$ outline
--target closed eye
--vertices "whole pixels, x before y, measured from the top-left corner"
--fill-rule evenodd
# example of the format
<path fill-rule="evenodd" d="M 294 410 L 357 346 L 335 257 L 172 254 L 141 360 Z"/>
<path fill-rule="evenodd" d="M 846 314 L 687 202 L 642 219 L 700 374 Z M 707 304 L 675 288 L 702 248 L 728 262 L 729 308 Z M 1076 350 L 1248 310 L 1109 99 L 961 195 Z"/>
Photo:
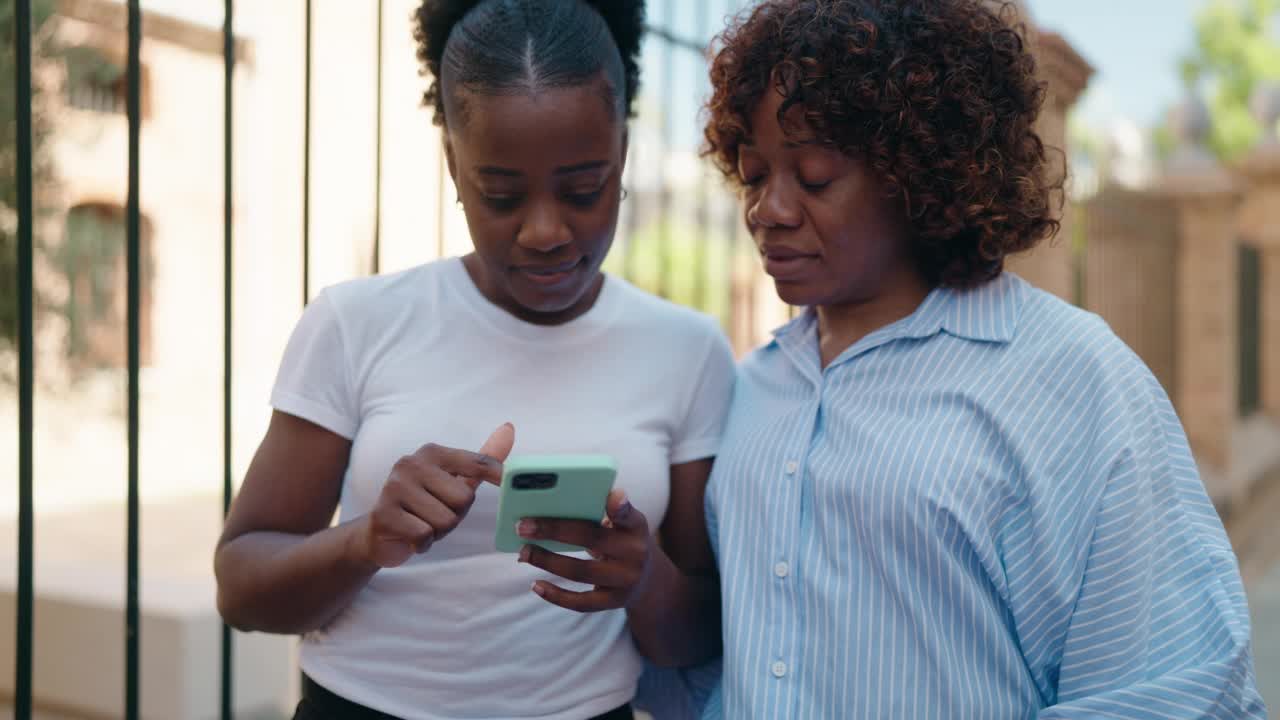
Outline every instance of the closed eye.
<path fill-rule="evenodd" d="M 523 200 L 523 197 L 518 195 L 489 195 L 485 194 L 481 196 L 486 204 L 498 212 L 508 212 L 517 208 Z"/>
<path fill-rule="evenodd" d="M 574 192 L 568 193 L 565 197 L 568 202 L 573 205 L 578 207 L 587 208 L 596 204 L 603 194 L 604 187 L 585 192 Z"/>

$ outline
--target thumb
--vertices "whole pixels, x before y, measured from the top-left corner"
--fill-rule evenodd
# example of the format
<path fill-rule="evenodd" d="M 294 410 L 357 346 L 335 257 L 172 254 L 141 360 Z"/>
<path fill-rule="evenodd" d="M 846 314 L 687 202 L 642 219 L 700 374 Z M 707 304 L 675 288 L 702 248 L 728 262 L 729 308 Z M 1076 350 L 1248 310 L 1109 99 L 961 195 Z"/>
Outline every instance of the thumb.
<path fill-rule="evenodd" d="M 625 529 L 633 527 L 639 522 L 643 522 L 643 515 L 631 504 L 625 491 L 615 488 L 609 494 L 606 505 L 606 514 L 610 524 L 615 527 Z"/>
<path fill-rule="evenodd" d="M 511 423 L 504 423 L 492 432 L 480 449 L 480 453 L 494 458 L 501 462 L 505 462 L 513 447 L 515 439 L 515 429 Z"/>

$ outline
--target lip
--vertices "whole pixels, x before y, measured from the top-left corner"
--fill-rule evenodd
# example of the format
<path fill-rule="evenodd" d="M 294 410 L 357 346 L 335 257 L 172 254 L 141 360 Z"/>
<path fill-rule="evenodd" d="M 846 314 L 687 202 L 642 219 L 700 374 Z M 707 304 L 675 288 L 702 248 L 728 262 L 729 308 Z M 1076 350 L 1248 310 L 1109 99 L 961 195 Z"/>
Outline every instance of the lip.
<path fill-rule="evenodd" d="M 523 278 L 537 285 L 544 287 L 554 287 L 571 278 L 584 264 L 585 257 L 568 262 L 553 264 L 534 264 L 518 265 L 513 268 Z"/>
<path fill-rule="evenodd" d="M 775 279 L 784 281 L 798 279 L 806 275 L 812 268 L 813 264 L 819 262 L 821 256 L 817 253 L 804 252 L 793 248 L 781 247 L 768 247 L 761 250 L 764 261 L 764 269 L 767 274 Z"/>

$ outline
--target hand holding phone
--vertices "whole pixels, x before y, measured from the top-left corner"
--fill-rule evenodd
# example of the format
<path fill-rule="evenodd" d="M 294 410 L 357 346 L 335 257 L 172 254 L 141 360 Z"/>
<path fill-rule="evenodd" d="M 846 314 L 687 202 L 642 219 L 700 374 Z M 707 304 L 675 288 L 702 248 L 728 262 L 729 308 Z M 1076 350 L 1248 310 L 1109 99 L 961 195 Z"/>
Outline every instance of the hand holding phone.
<path fill-rule="evenodd" d="M 520 536 L 528 542 L 540 543 L 524 545 L 519 560 L 568 580 L 593 586 L 590 590 L 578 592 L 565 589 L 544 580 L 534 582 L 531 590 L 548 602 L 577 612 L 592 612 L 630 607 L 632 603 L 643 597 L 654 559 L 660 555 L 643 513 L 632 505 L 623 491 L 615 489 L 608 494 L 604 522 L 553 518 L 531 518 L 521 522 Z M 539 546 L 545 540 L 585 547 L 593 558 L 588 560 L 556 553 Z"/>
<path fill-rule="evenodd" d="M 518 552 L 530 541 L 519 537 L 516 527 L 521 520 L 541 517 L 579 520 L 597 524 L 606 516 L 606 500 L 616 478 L 616 465 L 612 457 L 601 455 L 529 455 L 510 458 L 505 464 L 502 476 L 495 541 L 496 549 L 502 552 Z M 549 540 L 540 540 L 535 543 L 552 552 L 566 552 L 582 550 L 583 546 Z"/>

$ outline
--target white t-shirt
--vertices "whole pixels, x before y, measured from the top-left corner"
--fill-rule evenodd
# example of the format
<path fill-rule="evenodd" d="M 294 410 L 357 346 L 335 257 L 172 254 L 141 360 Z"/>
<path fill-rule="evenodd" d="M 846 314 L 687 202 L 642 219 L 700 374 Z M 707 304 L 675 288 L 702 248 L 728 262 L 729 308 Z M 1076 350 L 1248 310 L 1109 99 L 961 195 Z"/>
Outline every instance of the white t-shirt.
<path fill-rule="evenodd" d="M 567 324 L 549 327 L 520 321 L 481 296 L 459 258 L 438 261 L 398 274 L 355 280 L 326 289 L 307 308 L 289 342 L 272 396 L 272 406 L 353 440 L 341 495 L 339 516 L 345 521 L 370 511 L 395 461 L 429 442 L 474 450 L 504 421 L 516 425 L 515 453 L 606 453 L 617 459 L 618 482 L 655 532 L 664 518 L 670 490 L 669 466 L 715 455 L 734 380 L 733 356 L 713 319 L 651 296 L 610 275 L 592 309 Z M 493 550 L 498 489 L 485 484 L 465 521 L 445 539 L 399 568 L 380 571 L 332 623 L 303 637 L 300 665 L 316 682 L 347 699 L 409 720 L 525 718 L 582 720 L 631 701 L 642 664 L 620 611 L 584 615 L 549 604 L 529 591 L 539 577 L 573 589 L 582 589 Z"/>

